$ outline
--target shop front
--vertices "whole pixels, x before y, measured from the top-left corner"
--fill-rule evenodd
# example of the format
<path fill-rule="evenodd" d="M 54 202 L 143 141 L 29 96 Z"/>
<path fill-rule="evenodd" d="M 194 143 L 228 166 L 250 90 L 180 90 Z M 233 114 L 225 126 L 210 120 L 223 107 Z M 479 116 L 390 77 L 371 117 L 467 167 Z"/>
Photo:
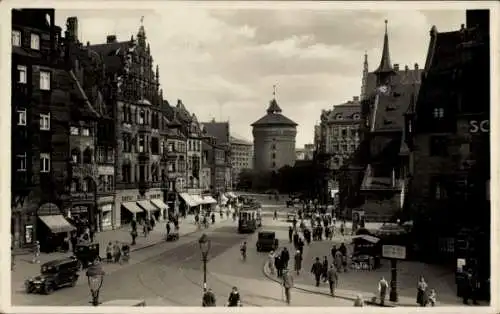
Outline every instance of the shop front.
<path fill-rule="evenodd" d="M 133 220 L 135 220 L 138 222 L 143 220 L 146 218 L 146 214 L 144 210 L 138 206 L 136 201 L 128 201 L 130 202 L 125 202 L 121 203 L 121 225 L 128 224 Z"/>
<path fill-rule="evenodd" d="M 195 194 L 189 194 L 190 196 L 194 201 L 197 205 L 194 209 L 195 209 L 195 211 L 201 212 L 202 208 L 202 206 L 204 203 L 203 197 L 201 195 Z"/>
<path fill-rule="evenodd" d="M 98 208 L 97 225 L 100 231 L 113 230 L 113 218 L 114 200 L 114 196 L 104 196 L 98 198 L 97 203 Z"/>
<path fill-rule="evenodd" d="M 168 207 L 161 199 L 151 199 L 151 203 L 157 208 L 160 213 L 160 215 L 159 215 L 162 220 L 166 219 L 167 215 Z"/>
<path fill-rule="evenodd" d="M 190 194 L 186 193 L 179 193 L 179 195 L 182 201 L 183 201 L 183 205 L 187 208 L 187 212 L 190 213 L 195 213 L 196 210 L 199 204 L 200 203 L 197 203 L 195 199 L 192 198 Z"/>
<path fill-rule="evenodd" d="M 215 207 L 217 203 L 217 202 L 212 196 L 208 195 L 201 197 L 203 198 L 202 209 L 207 212 L 215 211 Z"/>
<path fill-rule="evenodd" d="M 160 210 L 155 206 L 154 206 L 150 200 L 139 200 L 141 201 L 137 201 L 137 205 L 145 211 L 146 215 L 146 219 L 151 219 L 149 218 L 154 217 L 156 221 L 157 220 L 159 219 Z"/>
<path fill-rule="evenodd" d="M 41 251 L 44 252 L 51 252 L 70 249 L 64 240 L 69 237 L 68 233 L 76 230 L 76 227 L 69 222 L 64 216 L 58 206 L 52 203 L 45 203 L 38 209 L 37 214 L 38 221 L 36 230 L 37 234 L 37 239 L 39 239 Z"/>
<path fill-rule="evenodd" d="M 14 248 L 27 248 L 32 247 L 36 238 L 36 228 L 37 218 L 36 213 L 38 208 L 38 204 L 34 202 L 27 200 L 22 205 L 20 204 L 11 208 L 11 246 Z"/>

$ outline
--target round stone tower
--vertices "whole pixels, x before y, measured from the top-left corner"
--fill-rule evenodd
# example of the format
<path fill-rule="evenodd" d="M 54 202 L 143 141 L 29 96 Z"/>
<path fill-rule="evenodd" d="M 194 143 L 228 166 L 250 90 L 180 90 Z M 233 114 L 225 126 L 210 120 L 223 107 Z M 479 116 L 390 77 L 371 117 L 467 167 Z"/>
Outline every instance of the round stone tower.
<path fill-rule="evenodd" d="M 267 110 L 267 114 L 252 124 L 253 130 L 252 130 L 254 142 L 254 170 L 261 171 L 276 171 L 285 165 L 294 166 L 296 158 L 295 150 L 296 136 L 297 131 L 296 128 L 298 124 L 281 114 L 282 111 L 274 97 L 270 102 Z"/>

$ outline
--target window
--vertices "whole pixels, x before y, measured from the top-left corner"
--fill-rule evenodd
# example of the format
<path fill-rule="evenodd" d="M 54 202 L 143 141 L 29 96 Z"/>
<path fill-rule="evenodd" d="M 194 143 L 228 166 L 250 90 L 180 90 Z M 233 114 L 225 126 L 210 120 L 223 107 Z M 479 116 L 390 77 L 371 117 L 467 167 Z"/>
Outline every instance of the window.
<path fill-rule="evenodd" d="M 114 190 L 114 179 L 113 175 L 108 175 L 107 178 L 107 187 L 108 191 L 110 191 Z"/>
<path fill-rule="evenodd" d="M 87 192 L 89 187 L 88 188 L 88 183 L 87 179 L 83 179 L 85 180 L 82 180 L 82 192 Z"/>
<path fill-rule="evenodd" d="M 274 153 L 272 153 L 272 159 L 275 159 L 276 158 L 276 154 Z"/>
<path fill-rule="evenodd" d="M 276 162 L 273 161 L 272 164 L 272 168 L 275 168 L 276 166 Z"/>
<path fill-rule="evenodd" d="M 434 108 L 433 111 L 433 117 L 436 119 L 440 119 L 444 118 L 444 108 Z"/>
<path fill-rule="evenodd" d="M 50 171 L 50 154 L 46 153 L 41 153 L 40 156 L 40 172 L 46 173 Z"/>
<path fill-rule="evenodd" d="M 432 194 L 431 197 L 436 200 L 441 200 L 446 198 L 446 189 L 443 181 L 442 178 L 432 177 L 430 180 L 430 185 Z"/>
<path fill-rule="evenodd" d="M 50 113 L 46 114 L 40 114 L 40 130 L 50 130 Z"/>
<path fill-rule="evenodd" d="M 27 158 L 26 153 L 22 154 L 18 154 L 16 157 L 17 169 L 17 171 L 26 171 L 27 167 Z"/>
<path fill-rule="evenodd" d="M 341 135 L 344 137 L 347 136 L 347 130 L 346 129 L 342 129 L 341 131 Z"/>
<path fill-rule="evenodd" d="M 80 161 L 81 158 L 79 149 L 76 148 L 72 150 L 71 153 L 72 162 L 77 164 L 81 162 Z"/>
<path fill-rule="evenodd" d="M 351 151 L 355 151 L 356 147 L 354 144 L 350 144 L 352 145 L 349 147 L 351 147 Z"/>
<path fill-rule="evenodd" d="M 129 165 L 123 165 L 122 168 L 122 182 L 131 182 L 131 166 Z"/>
<path fill-rule="evenodd" d="M 101 192 L 106 191 L 106 184 L 105 175 L 99 175 L 98 182 L 98 191 Z"/>
<path fill-rule="evenodd" d="M 354 137 L 357 135 L 357 130 L 355 129 L 351 129 L 351 136 Z"/>
<path fill-rule="evenodd" d="M 82 136 L 90 136 L 90 132 L 89 128 L 82 128 Z"/>
<path fill-rule="evenodd" d="M 83 155 L 83 163 L 86 164 L 91 164 L 93 159 L 92 157 L 93 153 L 91 148 L 90 150 L 90 147 L 88 147 L 84 150 Z"/>
<path fill-rule="evenodd" d="M 38 50 L 40 50 L 40 36 L 37 34 L 32 33 L 31 36 L 31 43 L 30 45 L 31 49 Z"/>
<path fill-rule="evenodd" d="M 73 179 L 71 182 L 71 192 L 77 192 L 78 187 L 78 183 L 76 179 Z"/>
<path fill-rule="evenodd" d="M 140 110 L 138 124 L 143 125 L 145 124 L 145 112 L 144 110 Z"/>
<path fill-rule="evenodd" d="M 159 138 L 153 137 L 151 139 L 151 153 L 157 155 L 159 154 L 160 147 L 159 142 Z"/>
<path fill-rule="evenodd" d="M 43 90 L 50 90 L 50 86 L 51 86 L 50 82 L 51 78 L 51 73 L 47 71 L 40 71 L 40 89 Z"/>
<path fill-rule="evenodd" d="M 123 133 L 123 151 L 129 153 L 131 152 L 131 135 L 128 133 Z"/>
<path fill-rule="evenodd" d="M 27 67 L 22 65 L 18 65 L 17 67 L 18 79 L 18 83 L 26 84 L 27 82 Z"/>
<path fill-rule="evenodd" d="M 18 118 L 17 125 L 22 126 L 26 126 L 26 110 L 24 109 L 19 109 L 18 111 L 17 109 Z"/>
<path fill-rule="evenodd" d="M 140 135 L 138 139 L 139 143 L 139 153 L 141 153 L 145 152 L 145 139 L 144 135 Z"/>
<path fill-rule="evenodd" d="M 358 114 L 354 114 L 353 117 L 354 120 L 359 120 L 360 119 L 360 115 Z"/>
<path fill-rule="evenodd" d="M 272 145 L 272 149 L 275 150 L 276 148 L 276 144 L 273 143 Z"/>
<path fill-rule="evenodd" d="M 342 114 L 338 114 L 334 117 L 336 118 L 334 119 L 341 120 L 343 119 Z"/>
<path fill-rule="evenodd" d="M 172 142 L 168 144 L 168 151 L 170 152 L 174 152 L 175 150 L 175 142 Z"/>
<path fill-rule="evenodd" d="M 12 46 L 19 47 L 21 46 L 21 31 L 15 30 L 13 30 L 12 33 Z"/>
<path fill-rule="evenodd" d="M 79 135 L 79 128 L 74 126 L 71 126 L 70 129 L 70 134 L 73 135 Z"/>
<path fill-rule="evenodd" d="M 447 156 L 448 154 L 448 139 L 444 136 L 432 136 L 430 139 L 430 155 L 433 156 Z"/>

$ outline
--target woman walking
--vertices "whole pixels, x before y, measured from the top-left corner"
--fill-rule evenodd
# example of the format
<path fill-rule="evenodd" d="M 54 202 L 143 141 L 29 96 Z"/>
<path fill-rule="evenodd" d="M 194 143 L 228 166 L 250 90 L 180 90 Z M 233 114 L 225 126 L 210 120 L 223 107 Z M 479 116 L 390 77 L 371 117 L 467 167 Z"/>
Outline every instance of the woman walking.
<path fill-rule="evenodd" d="M 421 276 L 418 283 L 417 288 L 417 302 L 421 307 L 425 307 L 427 303 L 427 288 L 428 286 L 423 276 Z"/>

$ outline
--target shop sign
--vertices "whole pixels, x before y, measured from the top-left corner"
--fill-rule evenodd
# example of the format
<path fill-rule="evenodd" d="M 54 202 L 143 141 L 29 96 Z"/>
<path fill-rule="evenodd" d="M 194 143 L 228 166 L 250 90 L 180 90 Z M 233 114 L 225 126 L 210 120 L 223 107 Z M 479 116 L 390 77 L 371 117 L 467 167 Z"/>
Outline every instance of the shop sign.
<path fill-rule="evenodd" d="M 384 258 L 395 259 L 406 259 L 406 248 L 405 246 L 395 245 L 383 245 L 382 248 L 382 255 Z"/>
<path fill-rule="evenodd" d="M 488 120 L 473 120 L 469 121 L 469 123 L 470 126 L 469 131 L 471 133 L 489 133 L 490 129 L 490 121 Z"/>

